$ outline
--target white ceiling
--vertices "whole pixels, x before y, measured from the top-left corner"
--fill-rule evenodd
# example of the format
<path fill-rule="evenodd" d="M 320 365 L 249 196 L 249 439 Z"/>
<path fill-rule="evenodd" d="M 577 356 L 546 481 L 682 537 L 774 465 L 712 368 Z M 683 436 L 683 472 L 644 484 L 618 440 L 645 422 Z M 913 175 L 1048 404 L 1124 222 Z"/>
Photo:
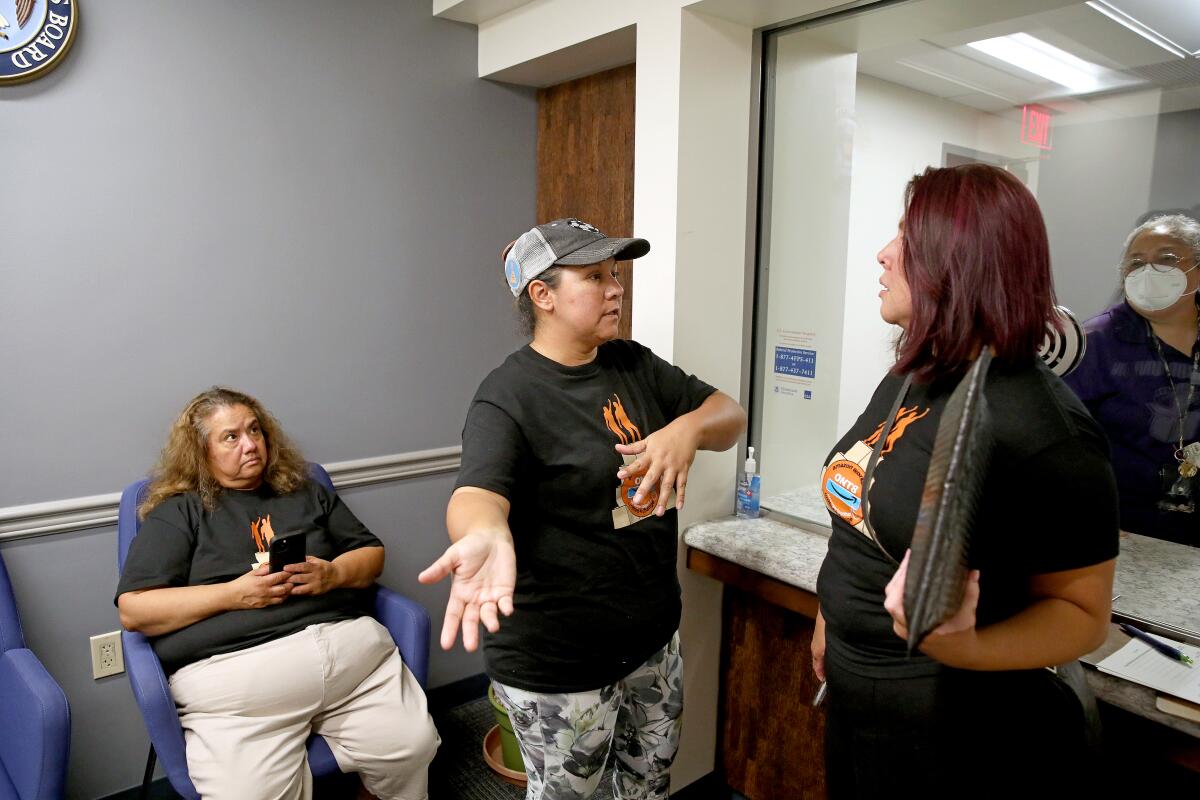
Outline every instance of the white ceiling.
<path fill-rule="evenodd" d="M 1180 45 L 1193 54 L 1200 51 L 1200 0 L 1107 0 L 1110 5 L 1138 20 L 1160 34 Z"/>
<path fill-rule="evenodd" d="M 1046 104 L 1075 119 L 1061 119 L 1063 123 L 1093 118 L 1200 107 L 1200 58 L 1180 58 L 1077 0 L 1011 0 L 1002 4 L 989 0 L 923 0 L 796 32 L 859 55 L 860 72 L 987 112 L 1002 113 L 1034 101 Z M 1100 88 L 1086 95 L 1073 95 L 1065 87 L 966 46 L 971 42 L 1020 32 L 1030 34 L 1100 68 Z M 1110 4 L 1187 49 L 1200 50 L 1200 0 L 1107 0 Z"/>

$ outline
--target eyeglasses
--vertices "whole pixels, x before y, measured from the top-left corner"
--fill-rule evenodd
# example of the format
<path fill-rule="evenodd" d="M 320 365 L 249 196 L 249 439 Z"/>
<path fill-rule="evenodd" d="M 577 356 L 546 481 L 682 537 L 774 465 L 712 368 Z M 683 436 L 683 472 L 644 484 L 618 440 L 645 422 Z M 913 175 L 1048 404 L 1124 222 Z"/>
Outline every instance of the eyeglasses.
<path fill-rule="evenodd" d="M 1169 253 L 1163 253 L 1155 258 L 1153 262 L 1147 262 L 1141 259 L 1135 259 L 1122 263 L 1120 269 L 1124 275 L 1143 267 L 1148 266 L 1160 273 L 1167 273 L 1174 269 L 1186 270 L 1200 263 L 1200 258 L 1193 256 L 1191 266 L 1185 266 L 1188 258 Z"/>

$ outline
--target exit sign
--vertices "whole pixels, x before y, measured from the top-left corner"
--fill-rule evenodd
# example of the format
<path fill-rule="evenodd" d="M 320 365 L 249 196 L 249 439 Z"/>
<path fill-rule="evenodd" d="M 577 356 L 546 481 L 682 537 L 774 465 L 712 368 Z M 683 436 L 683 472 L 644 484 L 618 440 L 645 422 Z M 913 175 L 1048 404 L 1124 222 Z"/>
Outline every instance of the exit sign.
<path fill-rule="evenodd" d="M 1051 114 L 1049 110 L 1037 105 L 1025 105 L 1023 109 L 1021 139 L 1023 143 L 1030 144 L 1044 150 L 1050 150 L 1052 147 L 1050 139 L 1051 135 Z"/>

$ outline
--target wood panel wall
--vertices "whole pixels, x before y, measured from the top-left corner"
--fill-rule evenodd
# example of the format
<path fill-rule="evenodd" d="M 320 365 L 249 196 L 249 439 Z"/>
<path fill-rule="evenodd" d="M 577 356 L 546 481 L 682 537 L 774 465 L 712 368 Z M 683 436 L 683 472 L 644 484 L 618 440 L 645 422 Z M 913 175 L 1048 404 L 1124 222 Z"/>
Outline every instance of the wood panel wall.
<path fill-rule="evenodd" d="M 807 800 L 825 797 L 824 744 L 824 711 L 810 706 L 819 685 L 811 669 L 810 645 L 815 621 L 735 587 L 725 586 L 723 606 L 723 652 L 721 709 L 722 737 L 720 760 L 727 784 L 749 800 Z"/>
<path fill-rule="evenodd" d="M 633 236 L 633 212 L 635 69 L 633 64 L 538 90 L 537 177 L 537 223 L 572 216 L 592 224 L 610 236 Z M 631 339 L 633 279 L 629 261 L 618 265 L 625 290 L 619 336 Z"/>

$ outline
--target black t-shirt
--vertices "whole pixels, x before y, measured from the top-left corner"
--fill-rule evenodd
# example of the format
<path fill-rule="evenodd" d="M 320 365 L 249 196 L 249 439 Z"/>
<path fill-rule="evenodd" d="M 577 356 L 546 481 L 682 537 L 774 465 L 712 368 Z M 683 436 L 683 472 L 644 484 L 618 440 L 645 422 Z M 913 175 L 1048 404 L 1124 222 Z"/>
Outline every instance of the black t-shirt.
<path fill-rule="evenodd" d="M 623 500 L 634 492 L 615 478 L 623 459 L 613 446 L 640 440 L 699 406 L 715 389 L 655 356 L 650 350 L 632 341 L 618 340 L 601 345 L 593 362 L 575 367 L 562 366 L 526 346 L 509 356 L 479 387 L 464 425 L 462 464 L 457 486 L 479 487 L 507 497 L 518 570 L 512 615 L 501 620 L 500 632 L 483 637 L 488 675 L 504 684 L 535 692 L 572 692 L 592 690 L 621 679 L 667 643 L 680 623 L 680 591 L 676 572 L 677 514 L 672 506 L 662 518 L 633 514 Z"/>
<path fill-rule="evenodd" d="M 970 566 L 981 570 L 977 628 L 1003 620 L 1030 605 L 1030 576 L 1094 565 L 1116 557 L 1118 550 L 1118 500 L 1106 441 L 1101 430 L 1071 391 L 1038 360 L 1012 367 L 993 360 L 984 388 L 997 439 L 971 544 Z M 876 390 L 866 410 L 829 454 L 820 485 L 832 522 L 832 538 L 818 581 L 818 593 L 827 628 L 827 654 L 849 670 L 868 677 L 910 676 L 936 673 L 940 665 L 920 653 L 907 657 L 905 642 L 893 633 L 891 617 L 883 607 L 884 589 L 897 568 L 862 531 L 860 502 L 863 470 L 904 379 L 889 373 Z M 957 379 L 912 385 L 882 451 L 870 489 L 871 526 L 887 551 L 899 561 L 910 544 L 938 424 Z"/>
<path fill-rule="evenodd" d="M 233 580 L 249 571 L 258 550 L 252 528 L 268 518 L 276 536 L 305 531 L 306 553 L 327 560 L 364 546 L 382 546 L 331 490 L 313 481 L 307 481 L 289 494 L 278 495 L 266 484 L 253 491 L 222 490 L 213 513 L 206 512 L 197 493 L 185 493 L 168 498 L 150 512 L 130 547 L 116 595 L 126 592 L 151 588 L 217 584 Z M 223 612 L 150 640 L 168 675 L 186 664 L 214 655 L 240 650 L 295 633 L 312 624 L 353 618 L 364 614 L 365 593 L 352 589 L 337 589 L 318 596 L 290 597 L 279 605 Z"/>

